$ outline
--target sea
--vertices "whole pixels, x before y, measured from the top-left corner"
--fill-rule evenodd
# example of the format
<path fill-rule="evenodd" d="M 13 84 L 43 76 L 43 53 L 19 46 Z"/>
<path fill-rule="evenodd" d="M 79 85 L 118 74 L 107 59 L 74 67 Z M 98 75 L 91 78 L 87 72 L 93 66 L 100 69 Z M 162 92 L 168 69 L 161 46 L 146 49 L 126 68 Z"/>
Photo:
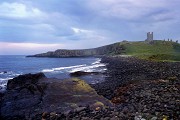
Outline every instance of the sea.
<path fill-rule="evenodd" d="M 42 72 L 49 78 L 57 78 L 61 80 L 67 79 L 70 78 L 70 73 L 78 71 L 93 72 L 105 72 L 106 70 L 106 65 L 100 62 L 101 58 L 90 57 L 66 58 L 43 58 L 31 57 L 27 57 L 23 55 L 0 55 L 0 91 L 4 91 L 6 88 L 8 80 L 13 79 L 13 78 L 23 74 L 34 73 Z M 82 76 L 81 78 L 91 84 L 95 84 L 103 81 L 104 80 L 104 76 L 103 75 L 99 76 L 100 75 L 94 76 L 91 75 L 87 76 Z"/>

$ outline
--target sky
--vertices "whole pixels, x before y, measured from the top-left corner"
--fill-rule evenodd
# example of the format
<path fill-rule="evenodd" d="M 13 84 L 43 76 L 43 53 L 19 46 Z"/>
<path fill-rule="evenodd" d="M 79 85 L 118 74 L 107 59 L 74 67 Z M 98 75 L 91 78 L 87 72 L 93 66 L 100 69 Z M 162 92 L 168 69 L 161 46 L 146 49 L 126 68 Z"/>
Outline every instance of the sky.
<path fill-rule="evenodd" d="M 180 40 L 180 33 L 179 35 L 180 27 L 180 0 L 0 0 L 0 55 L 28 55 L 61 49 L 79 49 L 92 48 L 117 42 L 124 40 L 133 41 L 141 41 L 146 39 L 146 32 L 154 32 L 154 39 L 167 39 Z"/>

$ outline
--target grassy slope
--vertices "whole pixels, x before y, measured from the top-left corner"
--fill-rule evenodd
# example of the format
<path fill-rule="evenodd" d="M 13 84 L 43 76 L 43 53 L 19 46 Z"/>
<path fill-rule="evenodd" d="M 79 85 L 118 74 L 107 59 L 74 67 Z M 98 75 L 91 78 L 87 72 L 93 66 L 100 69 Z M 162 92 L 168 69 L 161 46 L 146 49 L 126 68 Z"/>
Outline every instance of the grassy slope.
<path fill-rule="evenodd" d="M 167 61 L 180 61 L 180 44 L 174 42 L 162 41 L 154 41 L 154 43 L 152 44 L 145 42 L 135 42 L 121 43 L 119 43 L 125 47 L 125 54 L 130 55 L 131 55 L 144 59 L 158 60 Z"/>

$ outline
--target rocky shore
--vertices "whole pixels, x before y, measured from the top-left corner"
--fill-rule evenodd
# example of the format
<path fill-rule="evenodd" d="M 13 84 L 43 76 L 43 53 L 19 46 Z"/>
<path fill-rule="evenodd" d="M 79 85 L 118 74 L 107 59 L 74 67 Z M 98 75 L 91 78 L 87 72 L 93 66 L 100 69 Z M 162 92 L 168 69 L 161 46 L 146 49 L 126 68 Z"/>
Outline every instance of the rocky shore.
<path fill-rule="evenodd" d="M 178 79 L 179 81 L 180 77 L 180 62 L 159 62 L 143 60 L 137 59 L 133 57 L 122 57 L 116 56 L 118 57 L 103 57 L 101 61 L 102 62 L 106 64 L 107 64 L 106 79 L 106 81 L 102 83 L 94 85 L 93 87 L 97 90 L 98 93 L 104 96 L 109 99 L 113 98 L 114 94 L 112 94 L 117 88 L 127 83 L 127 85 L 130 81 L 139 80 L 146 80 L 144 81 L 150 80 L 154 80 L 163 79 L 165 80 L 173 77 Z"/>
<path fill-rule="evenodd" d="M 154 120 L 159 119 L 171 119 L 176 120 L 180 119 L 180 66 L 180 62 L 157 62 L 151 61 L 141 60 L 131 57 L 106 57 L 102 59 L 102 62 L 106 63 L 108 70 L 106 74 L 108 75 L 105 82 L 99 84 L 93 85 L 97 92 L 99 94 L 109 99 L 116 105 L 116 109 L 121 113 L 121 116 L 123 116 L 127 119 L 134 119 L 139 120 L 150 119 Z"/>
<path fill-rule="evenodd" d="M 103 57 L 101 62 L 105 63 L 107 64 L 106 79 L 104 82 L 96 84 L 89 85 L 82 80 L 76 78 L 72 78 L 67 80 L 61 81 L 57 79 L 50 79 L 45 77 L 43 73 L 22 75 L 9 81 L 7 86 L 7 90 L 3 97 L 1 95 L 1 119 L 14 119 L 53 120 L 125 120 L 129 119 L 136 120 L 167 120 L 169 119 L 176 120 L 180 119 L 180 62 L 159 62 L 140 60 L 129 56 L 127 57 L 118 57 Z M 93 74 L 91 73 L 81 72 L 78 72 L 71 75 L 74 76 Z"/>

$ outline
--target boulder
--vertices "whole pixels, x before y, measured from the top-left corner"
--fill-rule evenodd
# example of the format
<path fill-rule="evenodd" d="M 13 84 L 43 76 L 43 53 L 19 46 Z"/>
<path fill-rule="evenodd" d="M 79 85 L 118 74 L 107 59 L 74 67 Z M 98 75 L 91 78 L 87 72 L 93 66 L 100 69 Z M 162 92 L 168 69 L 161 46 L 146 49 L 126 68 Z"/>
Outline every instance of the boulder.
<path fill-rule="evenodd" d="M 44 74 L 42 73 L 38 73 L 36 74 L 31 74 L 19 75 L 19 76 L 12 79 L 8 81 L 7 85 L 7 89 L 9 90 L 21 87 L 27 84 L 36 84 L 37 83 L 39 79 L 46 78 Z"/>
<path fill-rule="evenodd" d="M 42 73 L 38 73 L 36 74 L 29 74 L 21 75 L 12 79 L 8 81 L 7 90 L 1 100 L 1 108 L 0 115 L 2 118 L 3 119 L 23 119 L 27 116 L 29 116 L 29 112 L 32 112 L 32 114 L 37 110 L 39 109 L 39 105 L 42 101 L 42 97 L 44 93 L 45 87 L 46 89 L 46 84 L 44 83 L 40 83 L 39 80 L 43 78 L 46 78 L 44 74 Z"/>
<path fill-rule="evenodd" d="M 93 75 L 91 74 L 96 75 L 101 73 L 99 72 L 89 72 L 79 71 L 75 71 L 77 72 L 70 73 L 70 76 L 74 77 L 78 77 L 86 75 Z"/>

